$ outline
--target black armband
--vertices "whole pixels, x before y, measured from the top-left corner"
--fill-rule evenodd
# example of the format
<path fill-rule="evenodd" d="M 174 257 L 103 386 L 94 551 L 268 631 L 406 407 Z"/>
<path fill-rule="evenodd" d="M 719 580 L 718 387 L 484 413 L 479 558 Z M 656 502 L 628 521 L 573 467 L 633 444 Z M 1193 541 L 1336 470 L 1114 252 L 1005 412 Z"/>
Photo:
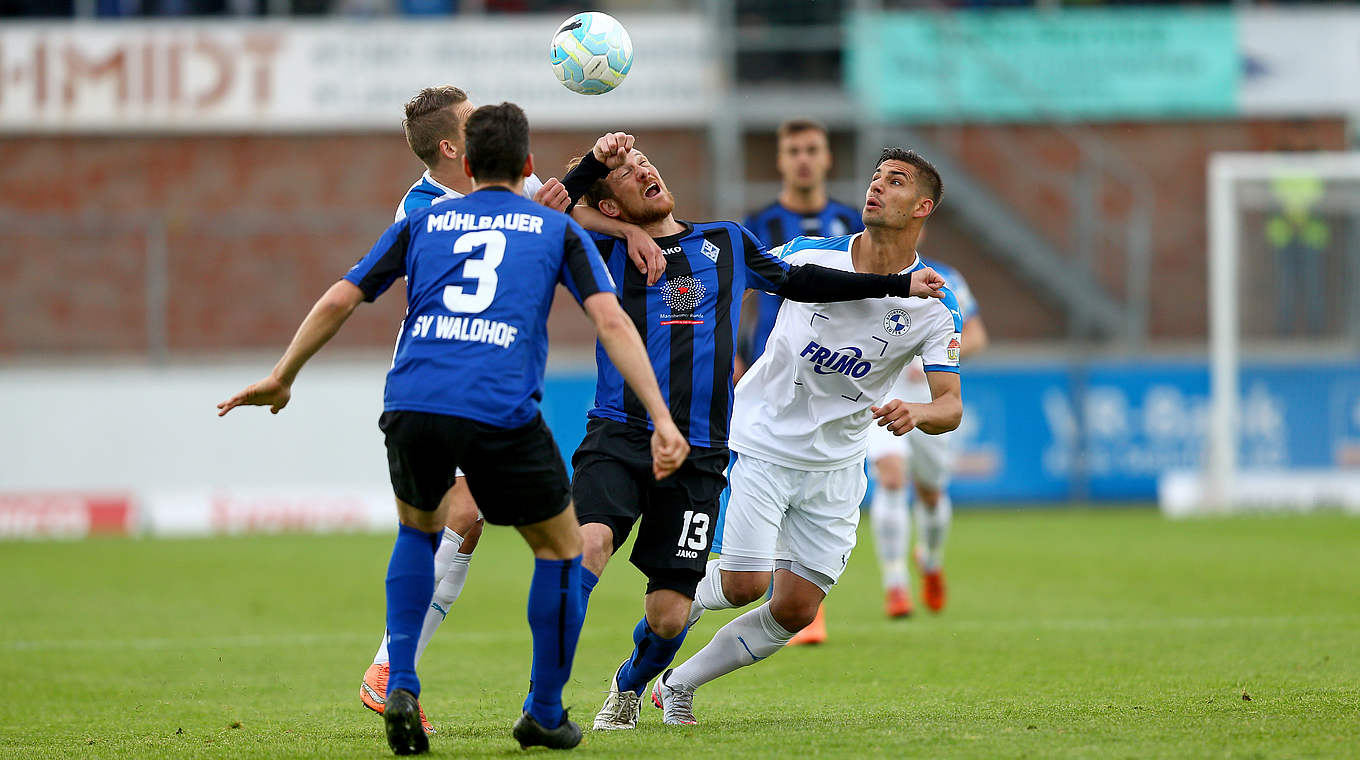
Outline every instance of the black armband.
<path fill-rule="evenodd" d="M 785 280 L 775 294 L 792 301 L 813 303 L 846 301 L 889 296 L 907 297 L 910 293 L 910 275 L 900 274 L 887 275 L 855 273 L 809 264 L 791 266 Z"/>
<path fill-rule="evenodd" d="M 576 203 L 589 189 L 595 182 L 609 175 L 610 169 L 595 157 L 592 150 L 584 156 L 577 166 L 570 171 L 563 179 L 562 183 L 569 195 L 570 199 L 566 211 L 569 213 Z"/>

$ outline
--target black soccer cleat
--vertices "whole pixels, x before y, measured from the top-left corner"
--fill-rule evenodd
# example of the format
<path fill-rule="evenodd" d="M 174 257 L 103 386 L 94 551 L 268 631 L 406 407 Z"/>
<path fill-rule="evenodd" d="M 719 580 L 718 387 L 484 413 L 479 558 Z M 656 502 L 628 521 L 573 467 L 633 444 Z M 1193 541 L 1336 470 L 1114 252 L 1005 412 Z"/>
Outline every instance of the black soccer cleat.
<path fill-rule="evenodd" d="M 407 689 L 396 689 L 389 692 L 383 714 L 388 745 L 396 755 L 424 754 L 429 751 L 429 742 L 420 719 L 420 710 L 416 696 Z"/>
<path fill-rule="evenodd" d="M 513 735 L 524 750 L 532 746 L 542 746 L 552 749 L 570 749 L 576 747 L 582 739 L 582 732 L 579 726 L 568 719 L 565 713 L 562 725 L 550 730 L 541 725 L 525 710 L 513 726 Z"/>

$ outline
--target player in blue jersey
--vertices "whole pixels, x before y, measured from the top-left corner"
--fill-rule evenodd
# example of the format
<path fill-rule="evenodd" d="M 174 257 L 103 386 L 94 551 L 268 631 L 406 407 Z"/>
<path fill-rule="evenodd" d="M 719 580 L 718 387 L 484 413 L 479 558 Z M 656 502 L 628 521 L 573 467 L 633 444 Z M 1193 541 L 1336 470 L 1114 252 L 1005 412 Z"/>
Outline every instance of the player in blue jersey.
<path fill-rule="evenodd" d="M 932 294 L 928 282 L 943 283 L 931 270 L 909 275 L 873 275 L 834 270 L 810 264 L 792 266 L 769 253 L 751 233 L 734 222 L 690 223 L 673 218 L 674 200 L 658 170 L 626 135 L 622 144 L 608 134 L 563 179 L 568 191 L 605 215 L 637 224 L 653 236 L 667 258 L 665 274 L 652 286 L 629 265 L 623 242 L 596 235 L 606 262 L 620 286 L 622 304 L 643 337 L 673 418 L 692 446 L 691 455 L 675 476 L 663 482 L 652 481 L 644 472 L 649 423 L 646 412 L 601 351 L 597 351 L 598 382 L 584 440 L 573 456 L 573 489 L 585 545 L 582 575 L 586 599 L 610 559 L 638 524 L 638 532 L 630 560 L 647 578 L 643 615 L 633 629 L 634 650 L 613 674 L 609 695 L 593 724 L 600 731 L 635 728 L 643 689 L 668 665 L 683 642 L 696 585 L 703 574 L 729 456 L 727 445 L 732 403 L 732 379 L 741 297 L 751 287 L 798 301 L 841 301 L 892 294 Z"/>
<path fill-rule="evenodd" d="M 782 183 L 780 195 L 774 202 L 747 217 L 745 224 L 768 248 L 773 249 L 797 237 L 837 237 L 864 230 L 859 210 L 829 198 L 825 182 L 833 161 L 826 127 L 811 119 L 795 118 L 784 122 L 777 130 L 777 153 L 776 164 Z M 744 325 L 739 375 L 762 355 L 783 299 L 776 295 L 758 292 L 751 295 L 754 301 L 753 318 L 750 325 Z M 819 608 L 817 618 L 790 641 L 790 645 L 822 643 L 826 637 L 824 614 Z M 721 552 L 722 516 L 716 529 L 713 551 Z"/>
<path fill-rule="evenodd" d="M 388 743 L 397 754 L 422 753 L 429 747 L 419 716 L 415 644 L 434 590 L 434 556 L 447 521 L 456 469 L 465 470 L 468 487 L 489 523 L 516 526 L 537 558 L 527 604 L 533 647 L 530 690 L 513 734 L 522 746 L 574 747 L 582 735 L 562 708 L 561 691 L 569 675 L 585 607 L 580 597 L 581 540 L 564 465 L 539 411 L 547 349 L 546 320 L 559 281 L 580 301 L 596 327 L 601 345 L 655 424 L 650 443 L 652 477 L 665 478 L 682 465 L 689 447 L 671 417 L 634 326 L 619 305 L 613 281 L 588 234 L 568 217 L 518 196 L 532 168 L 527 121 L 518 106 L 506 103 L 479 109 L 467 119 L 464 165 L 475 186 L 471 195 L 416 211 L 390 227 L 368 253 L 316 303 L 270 375 L 217 406 L 221 415 L 240 405 L 265 405 L 275 414 L 288 404 L 291 386 L 301 368 L 338 330 L 360 302 L 377 299 L 398 277 L 406 277 L 408 308 L 387 380 L 381 421 L 400 523 L 386 582 L 391 670 L 384 713 Z"/>
<path fill-rule="evenodd" d="M 473 187 L 462 167 L 465 144 L 463 125 L 476 108 L 462 89 L 447 85 L 424 88 L 404 106 L 403 130 L 409 147 L 428 169 L 410 188 L 396 210 L 396 222 L 405 218 L 408 214 L 446 200 L 464 197 Z M 480 536 L 482 523 L 480 513 L 460 473 L 454 487 L 448 524 L 435 559 L 435 592 L 426 614 L 416 648 L 417 663 L 463 590 L 468 576 L 472 556 Z M 636 226 L 609 219 L 593 209 L 582 207 L 573 211 L 573 218 L 587 228 L 630 240 L 630 256 L 644 273 L 651 264 L 657 277 L 665 267 L 655 243 Z M 381 715 L 390 671 L 387 631 L 383 632 L 371 664 L 365 671 L 359 692 L 362 704 Z M 524 182 L 524 196 L 560 211 L 565 209 L 569 194 L 555 177 L 542 182 L 532 173 Z M 422 712 L 421 720 L 428 734 L 435 731 Z"/>
<path fill-rule="evenodd" d="M 872 464 L 875 483 L 870 512 L 875 547 L 880 563 L 885 599 L 885 614 L 892 619 L 911 616 L 913 607 L 907 581 L 906 556 L 911 537 L 911 525 L 914 520 L 919 537 L 914 555 L 921 580 L 922 598 L 927 608 L 938 613 L 946 606 L 946 588 L 943 569 L 943 548 L 952 520 L 952 504 L 947 490 L 953 466 L 955 434 L 925 435 L 916 429 L 899 438 L 880 428 L 872 428 L 869 437 L 868 458 Z M 989 339 L 973 293 L 961 273 L 942 263 L 922 258 L 945 278 L 958 301 L 961 323 L 959 355 L 962 360 L 983 350 Z M 919 361 L 913 361 L 895 382 L 888 396 L 910 402 L 922 402 L 930 399 L 927 375 Z M 916 496 L 914 510 L 909 510 L 907 480 L 912 483 Z"/>
<path fill-rule="evenodd" d="M 833 237 L 855 233 L 864 229 L 859 210 L 830 198 L 825 183 L 833 161 L 826 127 L 809 119 L 797 118 L 783 122 L 777 130 L 776 166 L 783 186 L 775 201 L 748 216 L 743 225 L 771 250 L 798 236 Z M 782 301 L 777 295 L 757 292 L 752 294 L 754 301 L 754 318 L 750 326 L 743 325 L 741 361 L 748 368 L 762 353 Z"/>

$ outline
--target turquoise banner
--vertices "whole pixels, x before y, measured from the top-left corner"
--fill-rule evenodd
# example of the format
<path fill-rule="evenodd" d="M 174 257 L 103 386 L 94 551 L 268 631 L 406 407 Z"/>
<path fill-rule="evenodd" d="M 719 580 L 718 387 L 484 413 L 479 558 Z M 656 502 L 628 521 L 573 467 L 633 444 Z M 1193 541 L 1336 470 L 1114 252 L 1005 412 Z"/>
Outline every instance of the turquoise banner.
<path fill-rule="evenodd" d="M 904 12 L 851 15 L 847 32 L 846 86 L 881 118 L 910 121 L 1074 121 L 1226 116 L 1236 114 L 1241 66 L 1235 15 L 1231 9 L 1173 9 L 1086 9 L 1059 11 L 1007 10 L 940 13 Z"/>

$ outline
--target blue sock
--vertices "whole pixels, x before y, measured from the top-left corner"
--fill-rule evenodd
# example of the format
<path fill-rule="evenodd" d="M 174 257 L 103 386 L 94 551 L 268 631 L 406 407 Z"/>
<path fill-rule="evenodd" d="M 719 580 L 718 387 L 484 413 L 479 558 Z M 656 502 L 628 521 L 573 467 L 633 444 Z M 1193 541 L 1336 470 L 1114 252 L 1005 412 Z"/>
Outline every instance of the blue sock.
<path fill-rule="evenodd" d="M 582 566 L 580 570 L 580 599 L 583 619 L 588 606 L 590 597 L 600 578 L 588 569 Z"/>
<path fill-rule="evenodd" d="M 620 691 L 631 690 L 640 695 L 652 678 L 658 676 L 671 663 L 682 644 L 688 629 L 683 631 L 673 639 L 662 638 L 651 629 L 644 616 L 638 623 L 633 634 L 635 648 L 632 656 L 622 666 L 618 672 L 618 683 Z"/>
<path fill-rule="evenodd" d="M 386 580 L 388 647 L 391 668 L 388 686 L 389 693 L 398 688 L 406 689 L 419 696 L 420 687 L 415 668 L 415 650 L 425 614 L 430 605 L 434 590 L 434 555 L 444 531 L 429 533 L 404 525 L 400 525 L 389 564 Z"/>
<path fill-rule="evenodd" d="M 565 717 L 562 704 L 562 690 L 569 677 L 584 615 L 584 606 L 581 602 L 581 556 L 568 560 L 536 559 L 528 600 L 528 619 L 533 638 L 533 655 L 530 690 L 523 707 L 540 725 L 551 730 L 561 725 Z"/>

